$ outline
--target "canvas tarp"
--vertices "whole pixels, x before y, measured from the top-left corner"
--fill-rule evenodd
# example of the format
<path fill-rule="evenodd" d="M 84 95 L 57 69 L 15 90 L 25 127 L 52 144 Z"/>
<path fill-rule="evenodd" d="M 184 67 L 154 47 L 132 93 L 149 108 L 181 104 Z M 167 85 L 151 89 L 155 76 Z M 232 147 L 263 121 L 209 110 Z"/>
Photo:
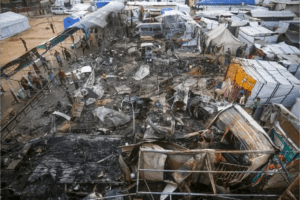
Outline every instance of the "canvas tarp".
<path fill-rule="evenodd" d="M 259 97 L 262 104 L 267 103 L 276 103 L 281 104 L 288 107 L 292 106 L 299 95 L 300 81 L 293 76 L 286 68 L 276 62 L 254 60 L 250 59 L 236 59 L 235 62 L 240 64 L 234 64 L 230 65 L 228 71 L 226 75 L 226 79 L 230 78 L 232 82 L 233 82 L 247 90 L 251 91 L 251 94 L 248 98 L 246 105 L 246 107 L 252 107 L 256 98 Z M 240 66 L 242 70 L 236 70 L 237 66 Z M 247 88 L 250 84 L 252 88 Z"/>
<path fill-rule="evenodd" d="M 29 22 L 27 18 L 28 17 L 23 16 L 23 15 L 11 12 L 0 13 L 0 40 L 1 40 L 14 35 L 23 31 L 30 28 Z"/>
<path fill-rule="evenodd" d="M 210 44 L 217 47 L 219 53 L 224 54 L 228 50 L 226 49 L 230 48 L 234 56 L 237 49 L 237 48 L 245 44 L 243 44 L 243 43 L 233 36 L 230 32 L 226 27 L 225 24 L 220 24 L 219 26 L 212 30 L 206 33 L 205 32 L 205 37 L 206 47 L 208 48 Z"/>
<path fill-rule="evenodd" d="M 102 28 L 106 26 L 108 22 L 107 18 L 110 13 L 113 12 L 118 12 L 125 8 L 124 4 L 121 3 L 116 1 L 112 1 L 114 2 L 111 2 L 107 5 L 88 15 L 80 21 L 73 25 L 72 27 L 76 27 L 81 29 L 85 29 L 86 30 L 90 28 L 100 27 Z"/>

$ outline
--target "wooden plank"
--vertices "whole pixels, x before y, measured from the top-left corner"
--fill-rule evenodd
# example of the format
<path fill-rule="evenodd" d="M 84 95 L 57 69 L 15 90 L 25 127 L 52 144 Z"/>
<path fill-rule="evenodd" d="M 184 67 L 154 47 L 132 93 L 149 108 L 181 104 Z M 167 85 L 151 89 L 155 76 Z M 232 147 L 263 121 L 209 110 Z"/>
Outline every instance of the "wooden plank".
<path fill-rule="evenodd" d="M 18 166 L 22 160 L 24 158 L 20 158 L 22 159 L 19 159 L 12 161 L 8 167 L 7 166 L 7 170 L 15 170 Z"/>

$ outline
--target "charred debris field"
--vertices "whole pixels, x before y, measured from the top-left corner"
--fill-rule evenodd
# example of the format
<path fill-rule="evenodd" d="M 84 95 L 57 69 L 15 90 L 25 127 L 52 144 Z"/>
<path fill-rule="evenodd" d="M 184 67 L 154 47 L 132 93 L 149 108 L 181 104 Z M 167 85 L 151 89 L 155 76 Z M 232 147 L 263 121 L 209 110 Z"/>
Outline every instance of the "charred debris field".
<path fill-rule="evenodd" d="M 175 12 L 161 13 L 154 18 L 136 19 L 135 11 L 138 6 L 127 5 L 117 2 L 113 2 L 95 11 L 75 24 L 36 48 L 45 49 L 46 53 L 35 52 L 30 55 L 39 59 L 34 66 L 29 58 L 28 62 L 32 67 L 28 70 L 40 78 L 29 87 L 21 81 L 23 90 L 16 95 L 24 103 L 25 107 L 14 113 L 1 131 L 1 199 L 42 199 L 49 200 L 106 199 L 129 200 L 199 199 L 203 200 L 220 199 L 297 199 L 299 165 L 299 133 L 294 125 L 297 119 L 286 107 L 297 98 L 296 91 L 300 85 L 288 71 L 276 62 L 250 59 L 245 59 L 248 52 L 244 43 L 235 37 L 227 19 L 219 19 L 216 31 L 212 33 L 204 23 L 210 22 L 198 16 L 195 18 Z M 73 37 L 71 44 L 61 42 L 70 55 L 57 45 L 57 41 L 64 41 L 66 34 L 69 41 Z M 280 95 L 275 92 L 284 87 L 290 92 Z M 276 78 L 276 87 L 263 81 L 263 77 L 273 83 Z M 46 81 L 42 81 L 40 75 L 49 77 Z M 17 67 L 12 73 L 22 73 Z M 4 70 L 5 74 L 9 80 L 10 74 Z M 25 80 L 31 80 L 26 72 Z M 273 103 L 272 98 L 282 103 Z M 286 198 L 291 192 L 294 197 Z M 277 74 L 271 74 L 276 69 Z M 12 66 L 4 65 L 7 69 Z M 156 13 L 148 9 L 149 13 Z M 158 28 L 155 24 L 162 24 Z"/>

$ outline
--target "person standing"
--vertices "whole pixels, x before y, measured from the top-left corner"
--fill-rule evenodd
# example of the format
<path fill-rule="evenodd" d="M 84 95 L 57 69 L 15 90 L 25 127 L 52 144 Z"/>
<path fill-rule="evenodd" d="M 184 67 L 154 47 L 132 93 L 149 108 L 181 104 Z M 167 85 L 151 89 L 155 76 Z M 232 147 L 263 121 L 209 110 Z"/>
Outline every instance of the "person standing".
<path fill-rule="evenodd" d="M 67 61 L 69 61 L 71 59 L 71 55 L 67 49 L 65 47 L 64 49 L 64 53 Z"/>
<path fill-rule="evenodd" d="M 30 87 L 32 86 L 29 85 L 27 80 L 23 77 L 22 76 L 21 83 L 22 88 L 23 86 L 24 92 L 28 98 L 31 98 L 30 91 Z"/>
<path fill-rule="evenodd" d="M 246 97 L 244 92 L 242 96 L 240 99 L 239 103 L 242 107 L 243 106 L 245 105 L 245 101 Z"/>
<path fill-rule="evenodd" d="M 74 83 L 76 90 L 79 89 L 79 82 L 78 78 L 76 74 L 73 73 L 75 72 L 71 72 L 72 79 Z"/>
<path fill-rule="evenodd" d="M 93 38 L 90 32 L 89 37 L 89 46 L 91 47 L 93 40 Z"/>
<path fill-rule="evenodd" d="M 41 81 L 37 76 L 33 75 L 33 82 L 36 88 L 38 89 L 42 89 L 42 82 Z"/>
<path fill-rule="evenodd" d="M 39 77 L 39 79 L 40 79 L 42 83 L 42 87 L 45 87 L 47 85 L 48 81 L 49 80 L 45 79 L 41 74 Z M 48 92 L 52 92 L 51 91 L 48 86 L 44 89 L 47 90 Z"/>
<path fill-rule="evenodd" d="M 57 82 L 55 78 L 55 77 L 51 71 L 49 71 L 48 74 L 48 78 L 52 83 L 54 86 L 57 86 Z"/>
<path fill-rule="evenodd" d="M 252 110 L 252 114 L 253 116 L 257 108 L 260 104 L 260 99 L 258 96 L 254 102 L 253 108 Z"/>
<path fill-rule="evenodd" d="M 24 46 L 26 52 L 27 50 L 28 52 L 27 44 L 26 46 L 26 41 L 21 38 L 20 39 L 22 42 Z"/>
<path fill-rule="evenodd" d="M 227 66 L 230 64 L 231 51 L 229 47 L 225 54 L 225 60 L 224 65 Z"/>
<path fill-rule="evenodd" d="M 247 44 L 241 48 L 241 53 L 240 57 L 243 58 L 245 58 L 246 50 L 248 46 L 247 45 Z"/>
<path fill-rule="evenodd" d="M 95 40 L 97 43 L 98 39 L 98 32 L 97 28 L 94 29 L 95 36 Z"/>
<path fill-rule="evenodd" d="M 48 69 L 48 66 L 47 61 L 44 56 L 41 56 L 40 59 L 42 63 L 43 68 L 44 66 L 45 71 L 49 70 Z"/>
<path fill-rule="evenodd" d="M 52 21 L 50 24 L 51 30 L 52 28 L 53 33 L 55 33 L 53 23 L 52 25 Z"/>
<path fill-rule="evenodd" d="M 236 52 L 236 57 L 240 57 L 242 53 L 242 46 L 239 46 Z"/>
<path fill-rule="evenodd" d="M 47 79 L 46 79 L 41 75 L 39 75 L 39 79 L 41 80 L 43 88 L 48 82 Z"/>
<path fill-rule="evenodd" d="M 104 71 L 103 75 L 103 79 L 106 85 L 107 82 L 106 79 L 106 73 Z"/>
<path fill-rule="evenodd" d="M 56 49 L 54 55 L 55 56 L 58 63 L 62 68 L 62 60 L 60 56 L 60 54 Z"/>
<path fill-rule="evenodd" d="M 66 87 L 67 79 L 66 81 L 66 76 L 65 72 L 61 69 L 59 71 L 59 77 L 61 84 L 61 85 Z"/>
<path fill-rule="evenodd" d="M 28 72 L 28 76 L 27 77 L 31 85 L 32 83 L 33 85 L 33 77 L 31 73 L 32 72 Z"/>
<path fill-rule="evenodd" d="M 83 54 L 84 56 L 84 52 L 86 49 L 87 43 L 85 39 L 83 38 L 81 41 L 81 46 Z"/>

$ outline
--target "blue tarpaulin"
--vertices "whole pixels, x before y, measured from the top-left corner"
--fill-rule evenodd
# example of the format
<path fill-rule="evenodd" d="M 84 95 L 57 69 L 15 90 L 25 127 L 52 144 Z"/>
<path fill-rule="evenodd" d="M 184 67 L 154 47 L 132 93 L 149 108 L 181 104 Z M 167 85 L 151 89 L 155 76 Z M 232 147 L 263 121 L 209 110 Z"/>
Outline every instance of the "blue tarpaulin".
<path fill-rule="evenodd" d="M 64 29 L 66 29 L 77 22 L 81 20 L 78 18 L 74 18 L 76 19 L 69 17 L 67 17 L 63 19 L 64 27 Z"/>
<path fill-rule="evenodd" d="M 97 8 L 100 8 L 105 6 L 110 2 L 97 2 L 96 4 Z"/>
<path fill-rule="evenodd" d="M 198 5 L 241 5 L 243 3 L 246 5 L 255 5 L 255 1 L 253 0 L 201 0 L 196 3 Z"/>
<path fill-rule="evenodd" d="M 100 8 L 105 6 L 110 2 L 112 1 L 110 0 L 94 0 L 95 5 L 96 3 L 97 8 Z"/>
<path fill-rule="evenodd" d="M 161 10 L 161 14 L 164 14 L 166 10 L 167 11 L 170 11 L 174 9 L 171 8 L 166 8 Z"/>

